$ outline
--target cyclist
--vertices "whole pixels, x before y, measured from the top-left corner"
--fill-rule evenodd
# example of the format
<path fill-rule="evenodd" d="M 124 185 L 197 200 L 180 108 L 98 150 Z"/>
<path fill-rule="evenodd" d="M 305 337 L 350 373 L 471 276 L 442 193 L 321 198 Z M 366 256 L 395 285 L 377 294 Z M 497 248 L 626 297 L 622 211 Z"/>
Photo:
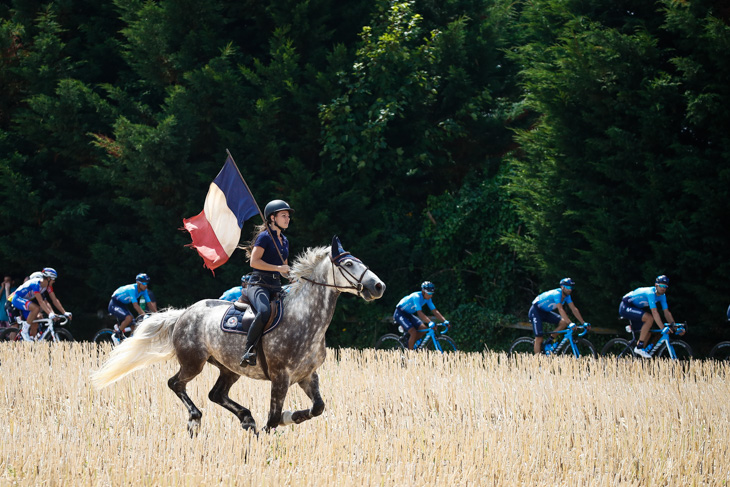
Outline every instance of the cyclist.
<path fill-rule="evenodd" d="M 619 315 L 629 320 L 634 331 L 640 330 L 639 340 L 634 349 L 635 353 L 644 358 L 652 357 L 645 349 L 649 337 L 652 324 L 660 325 L 662 321 L 657 310 L 657 303 L 661 304 L 666 321 L 673 325 L 675 321 L 668 307 L 665 293 L 668 288 L 669 280 L 666 275 L 660 275 L 655 280 L 655 285 L 650 287 L 640 287 L 623 296 L 619 309 Z"/>
<path fill-rule="evenodd" d="M 264 215 L 265 220 L 264 224 L 257 226 L 254 232 L 255 237 L 246 249 L 250 265 L 254 270 L 247 286 L 247 297 L 256 315 L 247 335 L 247 341 L 244 353 L 240 361 L 241 366 L 256 365 L 257 360 L 255 347 L 271 314 L 270 307 L 271 298 L 281 291 L 280 276 L 287 277 L 290 269 L 288 265 L 289 242 L 282 232 L 288 228 L 293 210 L 285 200 L 272 200 L 265 206 Z"/>
<path fill-rule="evenodd" d="M 249 275 L 243 275 L 241 278 L 241 286 L 237 286 L 233 287 L 226 291 L 221 295 L 219 299 L 228 301 L 233 302 L 238 301 L 242 301 L 241 298 L 245 289 L 246 289 L 248 281 L 250 277 Z"/>
<path fill-rule="evenodd" d="M 22 318 L 21 327 L 21 336 L 24 341 L 34 341 L 38 326 L 35 320 L 41 311 L 45 312 L 53 320 L 56 316 L 51 305 L 44 297 L 45 292 L 57 310 L 71 320 L 72 314 L 66 311 L 56 296 L 52 286 L 58 275 L 54 268 L 46 267 L 41 272 L 41 277 L 27 280 L 24 284 L 14 291 L 8 299 L 19 312 Z"/>
<path fill-rule="evenodd" d="M 150 278 L 146 273 L 141 273 L 136 276 L 136 283 L 119 287 L 113 293 L 108 306 L 108 312 L 118 320 L 119 324 L 114 326 L 114 334 L 112 338 L 115 342 L 122 339 L 124 332 L 131 332 L 134 330 L 133 317 L 127 306 L 131 304 L 139 317 L 145 316 L 145 310 L 142 309 L 139 303 L 140 299 L 144 298 L 151 312 L 157 312 L 156 302 L 150 296 L 147 289 L 149 284 Z"/>
<path fill-rule="evenodd" d="M 584 321 L 580 312 L 573 302 L 571 296 L 573 288 L 575 284 L 571 278 L 565 277 L 559 283 L 559 288 L 544 292 L 539 295 L 533 300 L 528 316 L 533 328 L 533 332 L 535 336 L 534 345 L 534 353 L 538 354 L 542 351 L 543 337 L 543 320 L 555 325 L 557 325 L 553 332 L 561 331 L 566 328 L 570 322 L 567 314 L 564 308 L 565 303 L 569 306 L 572 313 L 583 325 L 591 326 Z M 552 334 L 550 338 L 555 338 L 557 334 Z"/>
<path fill-rule="evenodd" d="M 394 320 L 408 332 L 408 340 L 407 349 L 414 349 L 416 341 L 425 335 L 425 331 L 430 323 L 429 319 L 422 310 L 424 305 L 428 306 L 431 312 L 442 322 L 448 326 L 449 322 L 444 317 L 436 308 L 432 300 L 432 297 L 435 291 L 435 287 L 433 283 L 429 281 L 424 281 L 421 285 L 421 290 L 410 294 L 402 298 L 396 306 L 393 316 Z"/>

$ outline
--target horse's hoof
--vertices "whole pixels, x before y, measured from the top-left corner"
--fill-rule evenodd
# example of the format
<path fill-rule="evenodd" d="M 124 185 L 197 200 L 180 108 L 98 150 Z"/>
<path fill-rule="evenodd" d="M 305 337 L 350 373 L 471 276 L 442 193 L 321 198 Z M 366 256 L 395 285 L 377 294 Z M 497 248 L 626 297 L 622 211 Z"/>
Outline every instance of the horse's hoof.
<path fill-rule="evenodd" d="M 257 431 L 255 423 L 251 422 L 245 422 L 247 423 L 242 422 L 241 425 L 244 430 L 250 431 L 257 434 Z"/>
<path fill-rule="evenodd" d="M 187 428 L 189 435 L 193 438 L 197 436 L 200 430 L 200 420 L 190 420 L 188 423 Z"/>
<path fill-rule="evenodd" d="M 283 426 L 294 424 L 295 422 L 293 418 L 293 412 L 289 411 L 283 411 L 281 420 L 279 424 Z"/>

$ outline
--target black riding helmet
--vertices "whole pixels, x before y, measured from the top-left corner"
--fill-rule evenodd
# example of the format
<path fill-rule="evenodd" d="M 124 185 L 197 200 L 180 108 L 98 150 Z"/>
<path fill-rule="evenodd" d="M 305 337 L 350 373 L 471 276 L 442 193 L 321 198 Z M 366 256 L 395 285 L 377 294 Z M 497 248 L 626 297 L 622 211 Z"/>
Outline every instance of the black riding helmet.
<path fill-rule="evenodd" d="M 283 200 L 272 200 L 265 206 L 264 215 L 268 223 L 270 215 L 277 213 L 277 212 L 286 210 L 291 212 L 295 211 L 289 206 L 289 204 Z"/>

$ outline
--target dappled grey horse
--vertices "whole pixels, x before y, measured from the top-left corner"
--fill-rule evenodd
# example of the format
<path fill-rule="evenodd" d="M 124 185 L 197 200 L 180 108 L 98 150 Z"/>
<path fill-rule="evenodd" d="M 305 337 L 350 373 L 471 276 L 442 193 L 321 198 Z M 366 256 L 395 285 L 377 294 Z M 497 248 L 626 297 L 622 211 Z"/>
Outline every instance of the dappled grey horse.
<path fill-rule="evenodd" d="M 295 260 L 290 273 L 294 282 L 282 301 L 285 308 L 278 327 L 261 338 L 259 362 L 256 366 L 240 367 L 239 361 L 246 342 L 246 335 L 223 332 L 220 322 L 232 303 L 215 299 L 202 300 L 186 309 L 173 309 L 153 314 L 138 327 L 133 336 L 114 349 L 106 363 L 92 375 L 92 382 L 97 389 L 107 386 L 135 370 L 176 356 L 181 368 L 167 383 L 189 410 L 188 431 L 193 435 L 198 431 L 202 414 L 186 393 L 186 384 L 201 372 L 206 362 L 220 369 L 219 378 L 209 393 L 209 399 L 227 409 L 237 416 L 244 428 L 257 430 L 250 410 L 229 399 L 230 387 L 243 375 L 251 378 L 271 381 L 270 409 L 266 429 L 305 421 L 323 413 L 324 403 L 320 394 L 317 368 L 326 360 L 325 333 L 332 319 L 337 299 L 341 292 L 356 294 L 368 302 L 382 297 L 386 286 L 369 268 L 358 259 L 342 249 L 339 239 L 335 236 L 330 247 L 309 248 Z M 284 400 L 291 384 L 298 384 L 312 401 L 311 409 L 290 412 L 282 410 Z"/>

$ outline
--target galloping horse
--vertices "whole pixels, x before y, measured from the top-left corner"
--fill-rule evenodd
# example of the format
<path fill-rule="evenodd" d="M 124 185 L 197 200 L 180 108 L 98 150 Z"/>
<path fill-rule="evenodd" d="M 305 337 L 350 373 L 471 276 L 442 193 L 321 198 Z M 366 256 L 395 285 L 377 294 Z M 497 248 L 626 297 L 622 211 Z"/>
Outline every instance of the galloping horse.
<path fill-rule="evenodd" d="M 189 410 L 188 431 L 192 436 L 198 431 L 202 414 L 186 393 L 186 384 L 201 372 L 207 362 L 220 369 L 219 378 L 209 393 L 209 399 L 232 412 L 240 421 L 243 428 L 256 431 L 255 421 L 249 410 L 230 399 L 228 395 L 231 386 L 243 375 L 251 378 L 271 381 L 270 407 L 266 431 L 281 425 L 303 422 L 323 413 L 324 405 L 319 389 L 319 379 L 316 370 L 326 360 L 325 333 L 332 319 L 337 299 L 341 292 L 356 294 L 368 302 L 382 297 L 386 286 L 366 265 L 343 249 L 336 235 L 330 247 L 309 248 L 295 260 L 290 273 L 295 280 L 283 301 L 284 310 L 278 327 L 262 337 L 258 365 L 243 368 L 238 364 L 245 345 L 245 335 L 227 333 L 221 330 L 221 320 L 232 303 L 215 299 L 202 300 L 186 309 L 172 309 L 152 315 L 139 326 L 132 337 L 113 350 L 110 357 L 100 370 L 92 374 L 92 384 L 99 389 L 109 385 L 135 370 L 176 356 L 181 368 L 167 383 Z M 291 384 L 298 384 L 313 402 L 309 410 L 282 411 L 283 403 Z"/>

